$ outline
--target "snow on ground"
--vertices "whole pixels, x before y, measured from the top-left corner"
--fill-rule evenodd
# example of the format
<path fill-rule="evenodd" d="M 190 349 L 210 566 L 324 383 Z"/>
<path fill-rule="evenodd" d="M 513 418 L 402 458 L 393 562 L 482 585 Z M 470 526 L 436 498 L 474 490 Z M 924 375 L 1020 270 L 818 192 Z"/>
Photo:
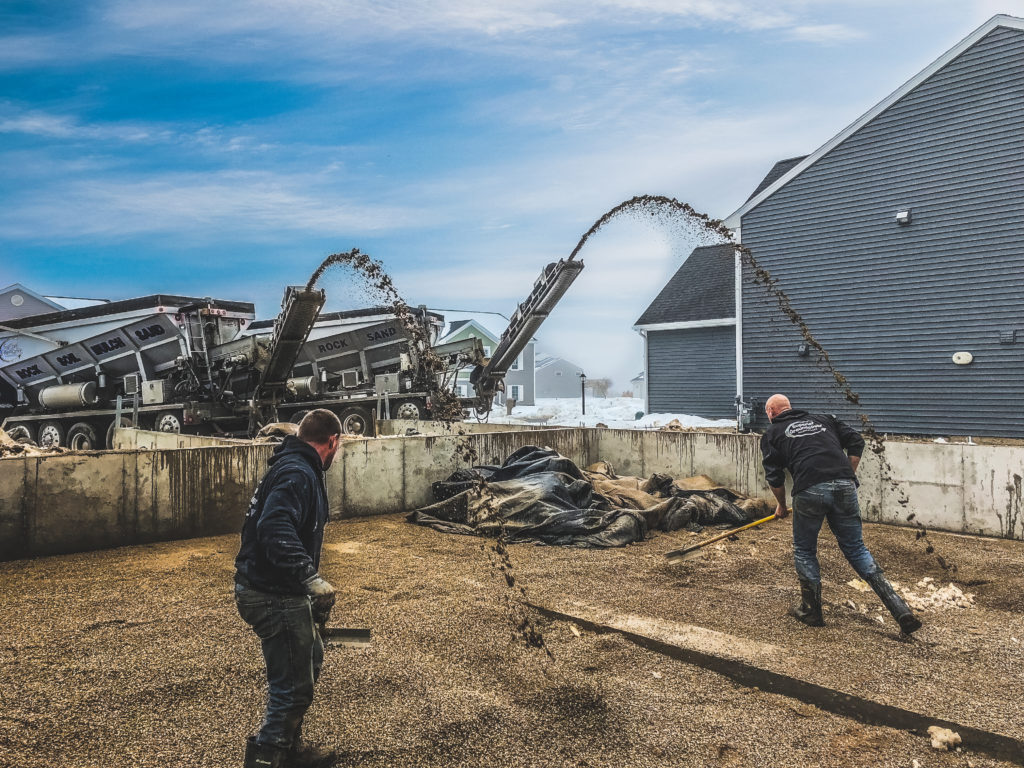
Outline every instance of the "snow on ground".
<path fill-rule="evenodd" d="M 667 413 L 645 414 L 643 400 L 639 398 L 617 397 L 602 398 L 588 397 L 586 401 L 586 415 L 581 414 L 581 398 L 539 398 L 534 406 L 517 405 L 510 416 L 506 416 L 504 406 L 495 406 L 487 421 L 500 424 L 524 424 L 542 426 L 596 426 L 599 422 L 610 428 L 643 429 L 658 429 L 674 419 L 678 420 L 683 427 L 735 427 L 735 420 L 711 420 L 692 415 Z M 637 413 L 644 414 L 640 419 L 635 418 Z"/>

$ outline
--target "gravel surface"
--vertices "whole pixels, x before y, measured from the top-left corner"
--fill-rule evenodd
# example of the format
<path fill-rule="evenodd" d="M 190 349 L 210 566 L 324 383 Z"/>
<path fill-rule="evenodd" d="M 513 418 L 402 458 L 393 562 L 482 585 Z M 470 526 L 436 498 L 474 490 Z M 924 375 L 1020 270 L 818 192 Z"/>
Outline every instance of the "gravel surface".
<path fill-rule="evenodd" d="M 926 737 L 858 723 L 786 698 L 735 685 L 721 676 L 639 649 L 615 634 L 592 634 L 564 622 L 536 621 L 552 657 L 513 638 L 505 581 L 479 538 L 446 535 L 389 516 L 332 523 L 327 531 L 322 572 L 340 589 L 333 624 L 373 627 L 373 647 L 362 652 L 330 647 L 306 733 L 344 751 L 343 765 L 376 766 L 909 766 L 1008 766 L 977 755 L 935 752 Z M 237 535 L 0 564 L 0 767 L 240 766 L 245 736 L 256 726 L 265 692 L 258 642 L 235 612 L 229 589 Z M 959 565 L 977 606 L 926 613 L 920 642 L 900 643 L 891 620 L 884 624 L 840 604 L 847 598 L 874 609 L 876 599 L 844 584 L 853 577 L 824 534 L 825 597 L 834 603 L 825 630 L 799 628 L 782 614 L 795 592 L 783 522 L 681 566 L 666 566 L 661 553 L 689 542 L 688 533 L 663 535 L 622 550 L 584 551 L 520 545 L 508 548 L 517 576 L 533 601 L 570 602 L 666 621 L 691 623 L 787 649 L 800 663 L 802 676 L 1020 736 L 1020 684 L 1022 625 L 1022 546 L 1012 542 L 931 536 Z M 909 531 L 869 525 L 866 538 L 880 560 L 907 584 L 940 574 Z"/>

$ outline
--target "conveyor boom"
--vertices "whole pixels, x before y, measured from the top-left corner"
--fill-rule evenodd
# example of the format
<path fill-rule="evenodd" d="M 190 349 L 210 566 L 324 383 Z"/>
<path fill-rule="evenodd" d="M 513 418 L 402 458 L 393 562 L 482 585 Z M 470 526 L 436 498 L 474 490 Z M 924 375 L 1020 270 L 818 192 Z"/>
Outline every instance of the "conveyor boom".
<path fill-rule="evenodd" d="M 287 381 L 312 328 L 326 297 L 325 290 L 309 290 L 296 286 L 287 286 L 281 312 L 275 321 L 268 362 L 261 376 L 257 392 L 262 392 L 285 387 Z"/>
<path fill-rule="evenodd" d="M 561 260 L 545 267 L 526 300 L 518 307 L 487 364 L 474 370 L 471 379 L 482 402 L 491 400 L 500 382 L 541 325 L 585 266 L 582 261 Z"/>

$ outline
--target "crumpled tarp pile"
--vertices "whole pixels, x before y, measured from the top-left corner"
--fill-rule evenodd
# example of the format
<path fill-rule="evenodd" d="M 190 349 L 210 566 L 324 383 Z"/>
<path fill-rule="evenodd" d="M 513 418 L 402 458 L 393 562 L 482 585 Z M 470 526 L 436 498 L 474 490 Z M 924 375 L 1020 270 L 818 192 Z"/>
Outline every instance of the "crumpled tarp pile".
<path fill-rule="evenodd" d="M 437 503 L 412 512 L 407 519 L 443 532 L 496 537 L 500 535 L 509 541 L 530 541 L 553 545 L 596 548 L 617 547 L 645 539 L 650 531 L 696 530 L 713 525 L 735 527 L 771 513 L 773 506 L 761 499 L 747 499 L 702 475 L 679 480 L 658 473 L 647 479 L 617 476 L 607 462 L 599 462 L 582 471 L 575 463 L 550 448 L 527 446 L 511 454 L 501 466 L 480 466 L 455 471 L 447 480 L 433 484 L 432 491 Z"/>

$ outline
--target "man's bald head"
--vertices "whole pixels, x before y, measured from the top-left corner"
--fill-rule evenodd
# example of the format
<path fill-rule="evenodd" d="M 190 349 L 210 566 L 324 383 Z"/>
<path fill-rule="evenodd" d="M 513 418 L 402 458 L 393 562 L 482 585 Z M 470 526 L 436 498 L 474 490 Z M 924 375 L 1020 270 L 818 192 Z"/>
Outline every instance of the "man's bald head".
<path fill-rule="evenodd" d="M 789 399 L 785 395 L 779 394 L 773 394 L 767 401 L 765 405 L 765 412 L 771 422 L 775 417 L 783 412 L 791 409 L 791 405 Z"/>

